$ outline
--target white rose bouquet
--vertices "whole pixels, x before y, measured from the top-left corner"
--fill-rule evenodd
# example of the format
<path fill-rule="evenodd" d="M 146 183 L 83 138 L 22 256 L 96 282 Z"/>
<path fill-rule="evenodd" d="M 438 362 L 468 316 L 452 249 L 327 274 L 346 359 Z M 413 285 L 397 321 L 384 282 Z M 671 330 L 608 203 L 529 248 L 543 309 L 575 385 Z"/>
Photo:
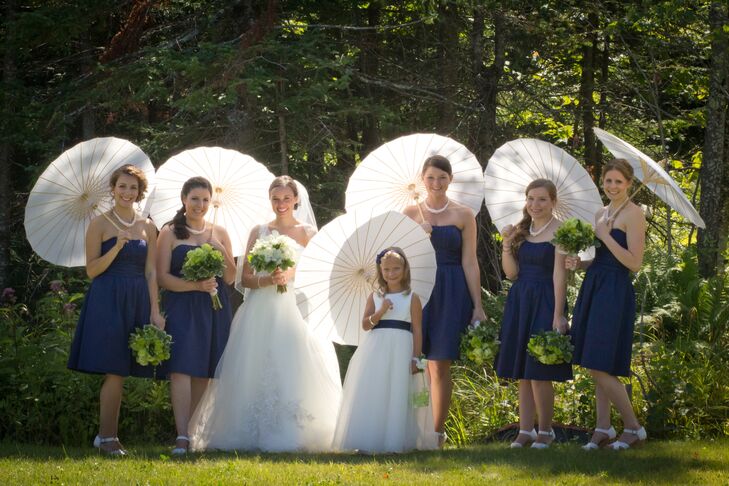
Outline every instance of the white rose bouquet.
<path fill-rule="evenodd" d="M 284 270 L 294 267 L 296 263 L 296 253 L 295 246 L 296 242 L 291 238 L 284 235 L 273 234 L 257 239 L 247 257 L 248 261 L 253 269 L 257 272 L 265 272 L 272 273 L 277 269 Z M 285 285 L 277 285 L 277 292 L 282 293 L 287 292 L 287 286 Z"/>

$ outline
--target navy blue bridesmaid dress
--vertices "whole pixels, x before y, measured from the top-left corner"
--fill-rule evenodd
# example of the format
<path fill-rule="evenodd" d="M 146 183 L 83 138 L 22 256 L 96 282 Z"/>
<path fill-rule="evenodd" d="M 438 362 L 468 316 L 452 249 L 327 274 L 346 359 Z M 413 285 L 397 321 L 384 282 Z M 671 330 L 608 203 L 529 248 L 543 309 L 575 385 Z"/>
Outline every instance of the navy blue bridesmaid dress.
<path fill-rule="evenodd" d="M 501 344 L 495 363 L 496 375 L 503 378 L 553 381 L 566 381 L 572 379 L 572 367 L 570 363 L 554 365 L 545 365 L 540 363 L 527 352 L 527 345 L 531 336 L 541 331 L 548 331 L 552 329 L 555 302 L 554 295 L 553 273 L 555 254 L 555 247 L 549 242 L 534 243 L 525 240 L 519 247 L 517 256 L 519 268 L 518 277 L 510 289 L 505 306 L 499 340 Z"/>
<path fill-rule="evenodd" d="M 214 378 L 215 371 L 228 339 L 232 317 L 228 286 L 218 277 L 218 294 L 223 308 L 214 312 L 210 295 L 206 292 L 194 291 L 177 292 L 166 290 L 163 295 L 163 304 L 166 315 L 166 330 L 172 337 L 171 358 L 162 365 L 165 373 L 178 373 L 201 378 Z M 199 247 L 195 245 L 180 244 L 172 250 L 170 268 L 170 274 L 182 278 L 181 271 L 187 252 Z"/>
<path fill-rule="evenodd" d="M 431 240 L 436 256 L 437 268 L 434 287 L 429 300 L 423 311 L 423 352 L 429 360 L 455 360 L 460 358 L 460 336 L 470 322 L 474 306 L 467 285 L 462 263 L 462 233 L 456 225 L 432 226 Z"/>
<path fill-rule="evenodd" d="M 576 302 L 572 322 L 572 332 L 575 349 L 572 362 L 588 369 L 599 370 L 615 376 L 629 376 L 635 316 L 636 310 L 635 295 L 629 269 L 620 263 L 604 244 L 596 250 L 596 256 L 593 262 L 588 268 Z M 627 248 L 627 234 L 619 229 L 612 229 L 610 234 L 622 247 Z"/>
<path fill-rule="evenodd" d="M 72 344 L 67 367 L 73 370 L 90 373 L 145 377 L 152 377 L 152 368 L 139 366 L 134 359 L 128 344 L 129 336 L 135 329 L 150 323 L 150 300 L 148 286 L 145 276 L 145 267 L 147 255 L 147 242 L 141 239 L 128 241 L 105 271 L 93 279 L 86 295 Z M 101 255 L 106 254 L 116 243 L 116 236 L 101 243 Z"/>

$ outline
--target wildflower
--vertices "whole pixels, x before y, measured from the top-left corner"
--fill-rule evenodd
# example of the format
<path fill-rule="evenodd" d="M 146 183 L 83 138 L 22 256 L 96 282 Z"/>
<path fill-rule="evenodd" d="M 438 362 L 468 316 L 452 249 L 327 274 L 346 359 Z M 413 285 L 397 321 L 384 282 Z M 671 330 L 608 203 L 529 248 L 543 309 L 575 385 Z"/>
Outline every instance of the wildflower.
<path fill-rule="evenodd" d="M 15 294 L 15 290 L 9 287 L 4 289 L 3 288 L 2 295 L 0 298 L 0 302 L 4 303 L 13 304 L 16 302 L 17 298 Z"/>
<path fill-rule="evenodd" d="M 53 292 L 59 293 L 63 291 L 64 290 L 63 283 L 61 280 L 54 280 L 50 282 L 50 290 Z"/>
<path fill-rule="evenodd" d="M 68 316 L 71 316 L 74 312 L 76 308 L 76 304 L 72 303 L 65 303 L 63 307 L 64 314 Z"/>

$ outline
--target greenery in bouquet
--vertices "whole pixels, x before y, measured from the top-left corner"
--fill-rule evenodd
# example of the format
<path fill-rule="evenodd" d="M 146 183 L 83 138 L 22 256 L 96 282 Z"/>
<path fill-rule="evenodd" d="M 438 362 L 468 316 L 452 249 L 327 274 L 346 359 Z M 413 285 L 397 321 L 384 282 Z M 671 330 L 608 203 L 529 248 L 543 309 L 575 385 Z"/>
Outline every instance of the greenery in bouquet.
<path fill-rule="evenodd" d="M 414 389 L 411 395 L 411 403 L 414 408 L 418 408 L 425 407 L 429 406 L 430 402 L 429 390 L 427 385 L 425 373 L 423 372 L 417 374 L 418 376 L 412 378 L 415 380 L 422 380 L 418 384 Z M 425 364 L 425 360 L 420 361 Z M 417 367 L 420 369 L 420 366 Z"/>
<path fill-rule="evenodd" d="M 527 346 L 529 354 L 542 364 L 551 365 L 566 363 L 570 363 L 572 359 L 572 355 L 574 347 L 569 336 L 562 334 L 555 330 L 543 331 L 532 336 L 529 341 Z"/>
<path fill-rule="evenodd" d="M 263 272 L 272 273 L 278 269 L 283 270 L 294 267 L 296 263 L 296 258 L 295 241 L 286 235 L 272 234 L 256 240 L 247 257 L 249 263 L 256 272 Z M 287 292 L 287 285 L 277 285 L 277 292 L 282 293 Z"/>
<path fill-rule="evenodd" d="M 170 358 L 172 337 L 163 330 L 151 324 L 147 324 L 141 328 L 137 328 L 130 336 L 129 341 L 129 346 L 132 350 L 137 363 L 143 366 L 150 365 L 157 366 L 166 360 Z"/>
<path fill-rule="evenodd" d="M 498 339 L 499 329 L 499 324 L 490 320 L 483 323 L 477 323 L 468 327 L 461 339 L 461 359 L 479 366 L 486 364 L 493 364 L 499 349 L 500 343 Z"/>
<path fill-rule="evenodd" d="M 555 232 L 552 243 L 563 252 L 569 255 L 576 255 L 592 246 L 598 247 L 599 243 L 596 239 L 595 234 L 591 225 L 582 221 L 577 218 L 569 218 L 561 224 Z"/>
<path fill-rule="evenodd" d="M 222 253 L 207 243 L 187 253 L 181 272 L 184 279 L 190 281 L 198 281 L 221 276 L 226 266 Z M 222 309 L 222 304 L 216 290 L 210 293 L 214 310 Z"/>

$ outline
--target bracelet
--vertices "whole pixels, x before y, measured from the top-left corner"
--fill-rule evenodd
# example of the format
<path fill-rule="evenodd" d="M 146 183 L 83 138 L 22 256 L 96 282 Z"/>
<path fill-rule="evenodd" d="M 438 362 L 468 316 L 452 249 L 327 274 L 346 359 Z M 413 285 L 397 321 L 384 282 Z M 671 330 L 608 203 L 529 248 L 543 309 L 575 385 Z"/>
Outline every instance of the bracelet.
<path fill-rule="evenodd" d="M 372 328 L 373 328 L 377 325 L 372 321 L 372 315 L 368 316 L 368 322 L 370 323 L 371 327 Z"/>

